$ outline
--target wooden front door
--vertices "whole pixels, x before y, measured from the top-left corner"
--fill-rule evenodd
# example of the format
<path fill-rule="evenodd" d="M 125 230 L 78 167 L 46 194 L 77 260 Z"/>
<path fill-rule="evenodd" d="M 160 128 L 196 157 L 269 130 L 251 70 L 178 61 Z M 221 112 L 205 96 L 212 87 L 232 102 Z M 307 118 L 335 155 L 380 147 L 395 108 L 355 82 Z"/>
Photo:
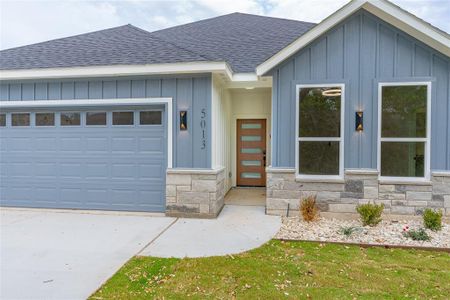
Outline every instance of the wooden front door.
<path fill-rule="evenodd" d="M 265 171 L 266 161 L 266 119 L 237 119 L 237 186 L 266 186 L 266 175 Z"/>

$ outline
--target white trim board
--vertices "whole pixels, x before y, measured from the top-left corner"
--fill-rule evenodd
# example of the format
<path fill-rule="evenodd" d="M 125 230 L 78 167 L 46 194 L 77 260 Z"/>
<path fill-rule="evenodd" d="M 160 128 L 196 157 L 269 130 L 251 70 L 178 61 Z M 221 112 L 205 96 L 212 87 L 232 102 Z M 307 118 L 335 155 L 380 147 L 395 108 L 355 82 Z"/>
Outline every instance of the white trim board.
<path fill-rule="evenodd" d="M 431 139 L 430 141 L 431 133 L 431 95 L 432 83 L 429 81 L 419 81 L 415 82 L 378 82 L 378 93 L 377 97 L 378 103 L 378 122 L 377 145 L 377 168 L 379 172 L 379 180 L 386 181 L 420 182 L 429 181 L 431 172 Z M 381 138 L 382 120 L 382 87 L 387 86 L 415 86 L 417 85 L 423 85 L 427 86 L 427 97 L 426 134 L 426 138 Z M 381 175 L 381 142 L 425 142 L 424 157 L 424 177 L 390 177 Z"/>
<path fill-rule="evenodd" d="M 0 101 L 0 111 L 9 109 L 20 108 L 22 109 L 27 108 L 33 109 L 40 108 L 60 108 L 70 106 L 97 107 L 95 106 L 138 106 L 147 105 L 164 104 L 167 108 L 167 159 L 168 157 L 167 167 L 172 169 L 173 163 L 173 99 L 168 97 L 163 98 L 150 98 L 128 99 L 101 99 L 79 100 L 48 100 L 26 101 Z"/>
<path fill-rule="evenodd" d="M 172 63 L 158 64 L 136 65 L 115 65 L 95 66 L 73 67 L 47 68 L 10 70 L 0 70 L 0 81 L 13 80 L 50 79 L 84 78 L 132 76 L 151 75 L 185 74 L 212 73 L 222 73 L 232 82 L 243 86 L 254 85 L 271 86 L 271 81 L 266 79 L 262 80 L 254 73 L 234 73 L 226 62 L 188 62 L 186 63 Z"/>
<path fill-rule="evenodd" d="M 296 93 L 295 97 L 296 101 L 295 124 L 295 175 L 296 179 L 310 179 L 339 180 L 344 178 L 344 161 L 345 157 L 344 153 L 345 139 L 345 83 L 326 83 L 322 84 L 296 84 Z M 300 102 L 299 93 L 301 88 L 320 88 L 323 87 L 341 87 L 341 116 L 340 137 L 299 137 L 299 106 Z M 339 142 L 339 175 L 315 175 L 299 174 L 299 145 L 300 141 L 334 141 Z"/>
<path fill-rule="evenodd" d="M 294 54 L 346 18 L 358 10 L 362 8 L 375 15 L 386 22 L 409 34 L 419 40 L 438 51 L 450 57 L 450 36 L 446 33 L 441 31 L 415 16 L 395 5 L 385 0 L 353 0 L 341 8 L 293 42 L 261 64 L 256 69 L 256 75 L 261 76 L 265 74 L 273 68 Z"/>
<path fill-rule="evenodd" d="M 118 65 L 96 66 L 74 67 L 48 68 L 33 69 L 13 70 L 0 70 L 0 80 L 14 80 L 37 79 L 56 79 L 69 78 L 92 77 L 108 77 L 149 75 L 162 74 L 180 74 L 197 73 L 224 72 L 232 80 L 233 74 L 230 68 L 226 62 L 189 62 L 187 63 L 174 63 L 158 64 L 136 65 Z"/>

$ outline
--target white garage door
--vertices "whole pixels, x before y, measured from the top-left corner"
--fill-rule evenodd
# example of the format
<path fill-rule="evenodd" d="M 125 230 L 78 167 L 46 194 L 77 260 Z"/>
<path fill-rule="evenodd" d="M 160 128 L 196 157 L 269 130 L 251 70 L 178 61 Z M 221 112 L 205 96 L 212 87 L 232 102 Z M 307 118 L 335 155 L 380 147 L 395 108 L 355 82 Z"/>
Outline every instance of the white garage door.
<path fill-rule="evenodd" d="M 10 111 L 3 109 L 0 115 L 0 202 L 2 206 L 89 209 L 140 211 L 165 211 L 165 175 L 167 164 L 167 115 L 164 105 L 135 107 L 79 107 L 44 109 L 25 109 Z"/>

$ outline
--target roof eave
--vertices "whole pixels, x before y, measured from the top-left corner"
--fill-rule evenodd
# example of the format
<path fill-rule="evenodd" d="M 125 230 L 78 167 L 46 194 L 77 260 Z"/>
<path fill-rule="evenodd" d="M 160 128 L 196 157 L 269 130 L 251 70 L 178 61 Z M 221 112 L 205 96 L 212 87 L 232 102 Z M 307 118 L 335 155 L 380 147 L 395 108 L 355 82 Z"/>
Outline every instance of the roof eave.
<path fill-rule="evenodd" d="M 0 70 L 0 81 L 23 80 L 53 79 L 107 77 L 134 76 L 145 75 L 168 74 L 181 74 L 204 73 L 213 73 L 218 72 L 225 73 L 231 80 L 233 77 L 233 73 L 229 65 L 225 62 L 183 62 L 181 63 L 147 64 L 145 65 L 117 65 L 95 66 L 72 67 L 50 68 L 26 69 L 4 70 Z"/>

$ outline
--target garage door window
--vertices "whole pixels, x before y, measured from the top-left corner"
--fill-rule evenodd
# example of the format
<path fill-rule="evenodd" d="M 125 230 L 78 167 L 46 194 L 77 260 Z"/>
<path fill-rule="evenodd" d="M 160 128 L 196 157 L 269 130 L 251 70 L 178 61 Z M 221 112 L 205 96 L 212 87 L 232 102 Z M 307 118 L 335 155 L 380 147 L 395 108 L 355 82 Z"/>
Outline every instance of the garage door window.
<path fill-rule="evenodd" d="M 134 123 L 134 113 L 132 112 L 113 112 L 113 125 L 133 125 Z"/>
<path fill-rule="evenodd" d="M 0 127 L 5 127 L 6 125 L 6 114 L 0 114 Z"/>
<path fill-rule="evenodd" d="M 61 126 L 79 126 L 80 124 L 80 113 L 74 112 L 62 112 L 60 116 L 60 120 Z"/>
<path fill-rule="evenodd" d="M 36 113 L 35 117 L 35 122 L 36 126 L 54 126 L 55 124 L 55 122 L 54 113 Z"/>
<path fill-rule="evenodd" d="M 86 115 L 86 125 L 91 126 L 105 126 L 107 123 L 107 116 L 106 112 L 87 112 Z"/>
<path fill-rule="evenodd" d="M 140 114 L 140 125 L 161 125 L 162 123 L 162 112 L 160 111 L 141 111 Z"/>
<path fill-rule="evenodd" d="M 11 115 L 12 121 L 12 126 L 30 126 L 30 114 L 28 113 L 14 113 Z"/>

